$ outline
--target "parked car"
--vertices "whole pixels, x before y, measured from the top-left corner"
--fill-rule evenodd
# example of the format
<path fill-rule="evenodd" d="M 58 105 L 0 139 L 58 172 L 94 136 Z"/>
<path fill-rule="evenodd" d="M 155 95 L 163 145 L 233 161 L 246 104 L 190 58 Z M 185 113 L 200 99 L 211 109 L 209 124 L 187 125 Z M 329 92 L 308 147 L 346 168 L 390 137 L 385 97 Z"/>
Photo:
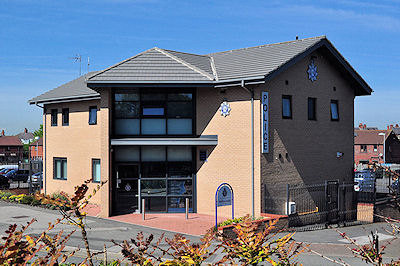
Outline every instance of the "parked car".
<path fill-rule="evenodd" d="M 354 191 L 359 192 L 374 192 L 375 180 L 375 173 L 369 170 L 361 170 L 363 171 L 359 171 L 355 172 L 354 183 Z"/>
<path fill-rule="evenodd" d="M 13 170 L 9 172 L 4 176 L 7 178 L 9 182 L 20 181 L 27 182 L 29 175 L 29 171 L 27 170 Z"/>
<path fill-rule="evenodd" d="M 43 181 L 43 173 L 41 172 L 37 172 L 39 173 L 32 174 L 32 183 L 34 184 L 38 184 L 42 185 Z M 30 182 L 30 178 L 28 176 L 28 182 Z"/>
<path fill-rule="evenodd" d="M 397 179 L 391 184 L 391 188 L 395 191 L 399 191 L 399 179 Z"/>
<path fill-rule="evenodd" d="M 0 168 L 0 175 L 4 175 L 9 172 L 13 170 L 13 169 L 2 168 L 1 170 Z"/>

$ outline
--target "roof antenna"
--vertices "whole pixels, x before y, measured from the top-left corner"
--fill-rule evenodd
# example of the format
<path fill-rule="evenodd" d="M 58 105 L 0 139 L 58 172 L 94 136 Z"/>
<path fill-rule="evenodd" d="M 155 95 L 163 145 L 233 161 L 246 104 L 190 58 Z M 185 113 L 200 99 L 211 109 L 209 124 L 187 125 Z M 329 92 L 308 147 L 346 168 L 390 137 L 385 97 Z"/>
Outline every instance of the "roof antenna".
<path fill-rule="evenodd" d="M 72 59 L 76 61 L 74 62 L 79 62 L 79 76 L 81 76 L 81 60 L 82 58 L 80 54 L 77 54 L 77 55 L 73 57 L 69 57 L 69 59 Z"/>
<path fill-rule="evenodd" d="M 90 57 L 88 57 L 87 60 L 87 73 L 89 73 L 90 59 Z"/>
<path fill-rule="evenodd" d="M 296 36 L 296 40 L 300 39 L 299 38 L 297 34 Z"/>

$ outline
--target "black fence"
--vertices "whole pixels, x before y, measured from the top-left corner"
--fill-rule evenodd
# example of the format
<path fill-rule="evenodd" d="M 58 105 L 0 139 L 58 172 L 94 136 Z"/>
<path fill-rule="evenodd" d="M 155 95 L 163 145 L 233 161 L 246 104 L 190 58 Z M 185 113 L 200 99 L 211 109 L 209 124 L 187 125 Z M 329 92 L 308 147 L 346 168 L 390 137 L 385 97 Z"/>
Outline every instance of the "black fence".
<path fill-rule="evenodd" d="M 284 214 L 288 215 L 289 227 L 295 227 L 311 225 L 327 226 L 331 224 L 368 223 L 373 222 L 373 212 L 376 199 L 375 185 L 373 182 L 368 190 L 360 191 L 355 191 L 355 187 L 354 183 L 340 183 L 337 181 L 327 181 L 320 184 L 310 184 L 288 185 L 284 188 L 280 188 L 282 197 L 268 197 L 267 188 L 263 188 L 265 192 L 264 211 L 268 213 Z"/>

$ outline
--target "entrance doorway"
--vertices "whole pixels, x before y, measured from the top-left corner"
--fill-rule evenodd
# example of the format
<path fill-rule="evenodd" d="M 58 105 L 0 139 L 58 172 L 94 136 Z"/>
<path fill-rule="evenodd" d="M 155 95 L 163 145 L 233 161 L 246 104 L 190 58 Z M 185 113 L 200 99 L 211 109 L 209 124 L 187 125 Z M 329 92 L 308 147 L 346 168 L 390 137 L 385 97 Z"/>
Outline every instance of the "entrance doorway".
<path fill-rule="evenodd" d="M 125 214 L 139 212 L 139 164 L 117 164 L 116 167 L 114 182 L 113 181 L 114 201 L 113 199 L 114 204 L 113 213 L 116 214 Z"/>

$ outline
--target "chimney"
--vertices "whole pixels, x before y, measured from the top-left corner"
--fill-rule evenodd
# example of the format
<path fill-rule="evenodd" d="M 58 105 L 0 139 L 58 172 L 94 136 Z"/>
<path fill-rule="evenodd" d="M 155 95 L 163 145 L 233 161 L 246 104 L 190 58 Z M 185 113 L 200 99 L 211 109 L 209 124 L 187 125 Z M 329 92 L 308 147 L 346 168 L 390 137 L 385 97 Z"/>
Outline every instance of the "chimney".
<path fill-rule="evenodd" d="M 24 130 L 24 133 L 28 133 L 28 131 L 26 127 Z"/>
<path fill-rule="evenodd" d="M 5 136 L 5 133 L 4 128 L 1 132 L 1 136 Z"/>

